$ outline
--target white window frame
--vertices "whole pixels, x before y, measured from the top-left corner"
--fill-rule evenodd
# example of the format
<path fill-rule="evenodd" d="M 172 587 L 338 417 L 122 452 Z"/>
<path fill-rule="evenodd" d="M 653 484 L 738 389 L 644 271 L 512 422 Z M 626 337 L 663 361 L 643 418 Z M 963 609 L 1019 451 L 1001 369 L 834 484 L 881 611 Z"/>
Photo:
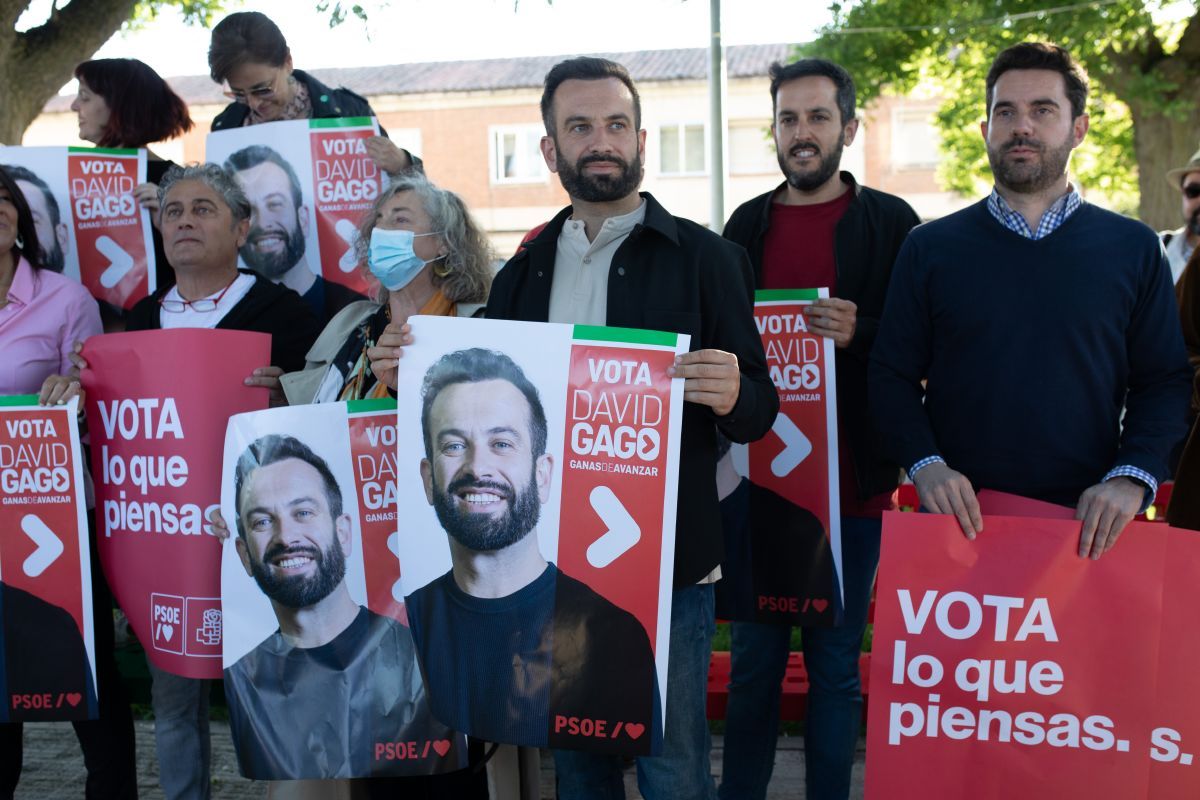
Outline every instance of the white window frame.
<path fill-rule="evenodd" d="M 892 109 L 891 163 L 895 170 L 910 171 L 936 169 L 940 160 L 940 137 L 934 119 L 936 112 L 934 108 L 908 107 L 901 106 Z M 899 133 L 901 128 L 902 120 L 910 121 L 918 116 L 923 116 L 927 122 L 931 133 L 935 137 L 934 142 L 935 156 L 929 161 L 901 159 Z"/>
<path fill-rule="evenodd" d="M 522 185 L 543 184 L 547 182 L 550 174 L 540 150 L 540 141 L 545 132 L 541 123 L 527 123 L 489 126 L 488 132 L 489 140 L 489 175 L 491 185 Z M 512 177 L 504 175 L 503 152 L 501 137 L 508 134 L 516 134 L 518 138 L 523 135 L 531 137 L 537 146 L 533 162 L 536 166 L 537 176 L 516 176 Z"/>
<path fill-rule="evenodd" d="M 769 174 L 773 175 L 779 171 L 774 142 L 770 132 L 770 120 L 737 119 L 728 121 L 727 146 L 726 148 L 730 174 L 736 176 L 748 176 Z M 769 157 L 765 162 L 754 169 L 740 168 L 734 164 L 735 155 L 734 150 L 733 133 L 734 129 L 747 130 L 753 130 L 757 135 L 761 135 Z"/>
<path fill-rule="evenodd" d="M 665 177 L 701 177 L 706 176 L 710 173 L 709 152 L 709 130 L 706 122 L 694 120 L 665 121 L 658 124 L 656 130 L 659 175 Z M 667 171 L 662 162 L 662 144 L 664 140 L 664 129 L 670 127 L 676 127 L 675 135 L 678 139 L 681 167 L 685 166 L 687 159 L 687 153 L 685 149 L 686 135 L 686 129 L 697 125 L 702 129 L 703 137 L 703 155 L 704 165 L 702 171 Z"/>

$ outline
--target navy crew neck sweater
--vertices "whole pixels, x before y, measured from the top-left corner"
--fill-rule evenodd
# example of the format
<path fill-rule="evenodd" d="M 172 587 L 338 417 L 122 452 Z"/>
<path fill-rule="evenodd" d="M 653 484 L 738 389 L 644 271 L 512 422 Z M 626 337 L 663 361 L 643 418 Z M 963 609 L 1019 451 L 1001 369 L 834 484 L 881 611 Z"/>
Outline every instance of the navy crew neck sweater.
<path fill-rule="evenodd" d="M 1165 478 L 1170 450 L 1185 434 L 1191 378 L 1166 264 L 1156 234 L 1143 224 L 1085 203 L 1053 233 L 1035 242 L 1008 230 L 980 203 L 913 230 L 899 253 L 870 365 L 870 403 L 886 452 L 906 467 L 936 453 L 976 485 L 1068 505 L 1116 465 L 1131 465 Z"/>

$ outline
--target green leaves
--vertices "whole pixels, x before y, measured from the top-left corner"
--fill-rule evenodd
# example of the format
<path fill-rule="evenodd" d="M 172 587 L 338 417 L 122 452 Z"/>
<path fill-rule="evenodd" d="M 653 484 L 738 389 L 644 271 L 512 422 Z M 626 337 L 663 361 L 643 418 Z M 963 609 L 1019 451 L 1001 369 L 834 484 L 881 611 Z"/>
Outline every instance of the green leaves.
<path fill-rule="evenodd" d="M 984 80 L 992 59 L 1003 48 L 1025 40 L 1052 41 L 1068 49 L 1083 65 L 1093 82 L 1089 106 L 1092 130 L 1073 158 L 1072 170 L 1086 189 L 1104 192 L 1113 206 L 1136 206 L 1137 190 L 1133 105 L 1140 115 L 1157 114 L 1181 120 L 1196 112 L 1195 85 L 1200 79 L 1200 63 L 1176 56 L 1180 40 L 1197 14 L 1195 1 L 1161 0 L 1099 0 L 1073 3 L 1065 0 L 861 0 L 831 4 L 833 21 L 814 42 L 800 48 L 801 54 L 827 57 L 845 66 L 855 78 L 861 105 L 883 93 L 906 94 L 918 85 L 929 85 L 946 100 L 937 115 L 945 158 L 939 169 L 939 180 L 949 189 L 976 196 L 992 182 L 978 123 L 985 118 Z M 1137 152 L 1167 145 L 1137 139 Z"/>

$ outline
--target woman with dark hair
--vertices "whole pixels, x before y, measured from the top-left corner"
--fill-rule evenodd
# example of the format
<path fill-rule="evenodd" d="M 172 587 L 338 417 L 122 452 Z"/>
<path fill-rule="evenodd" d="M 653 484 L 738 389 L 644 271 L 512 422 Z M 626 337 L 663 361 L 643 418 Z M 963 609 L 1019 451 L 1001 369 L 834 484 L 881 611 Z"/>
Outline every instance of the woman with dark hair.
<path fill-rule="evenodd" d="M 249 11 L 230 14 L 214 27 L 208 57 L 211 76 L 214 82 L 228 85 L 227 95 L 233 102 L 213 120 L 212 131 L 283 120 L 376 116 L 368 101 L 345 87 L 332 89 L 305 72 L 293 68 L 292 56 L 282 32 L 272 20 L 260 12 Z M 384 133 L 367 140 L 367 152 L 379 168 L 391 175 L 398 175 L 408 168 L 420 167 L 420 160 L 391 142 Z"/>
<path fill-rule="evenodd" d="M 48 377 L 71 371 L 74 344 L 102 332 L 97 303 L 80 283 L 41 266 L 39 245 L 30 207 L 14 179 L 0 167 L 0 354 L 0 396 L 37 393 Z M 128 703 L 113 660 L 113 632 L 111 622 L 111 600 L 101 572 L 95 568 L 91 581 L 100 705 L 98 719 L 73 723 L 83 751 L 87 773 L 86 798 L 137 798 L 137 786 L 133 727 Z M 19 780 L 22 763 L 22 725 L 18 723 L 0 724 L 0 797 L 11 797 Z M 98 564 L 94 535 L 91 539 L 92 564 Z M 31 655 L 12 652 L 5 654 L 10 659 Z"/>
<path fill-rule="evenodd" d="M 79 83 L 79 91 L 70 108 L 77 113 L 80 138 L 101 147 L 120 148 L 143 148 L 152 143 L 177 137 L 194 127 L 186 104 L 152 68 L 137 59 L 116 58 L 86 61 L 77 66 L 74 73 Z M 149 210 L 154 221 L 153 238 L 156 268 L 156 286 L 166 286 L 174 283 L 174 273 L 168 266 L 162 239 L 157 227 L 158 194 L 157 185 L 173 163 L 148 151 L 147 182 L 134 187 L 134 196 L 144 208 Z"/>

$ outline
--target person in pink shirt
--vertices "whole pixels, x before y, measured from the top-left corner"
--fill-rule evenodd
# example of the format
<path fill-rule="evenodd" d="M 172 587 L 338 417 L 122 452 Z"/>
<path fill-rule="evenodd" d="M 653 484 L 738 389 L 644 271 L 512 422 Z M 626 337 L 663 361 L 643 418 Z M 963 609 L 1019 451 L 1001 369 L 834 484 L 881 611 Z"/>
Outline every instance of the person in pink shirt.
<path fill-rule="evenodd" d="M 6 356 L 0 360 L 0 395 L 38 393 L 46 376 L 68 372 L 72 365 L 68 357 L 75 343 L 102 332 L 97 302 L 79 282 L 41 267 L 37 236 L 29 206 L 16 183 L 6 171 L 0 169 L 0 348 Z"/>
<path fill-rule="evenodd" d="M 71 357 L 76 343 L 102 332 L 98 304 L 79 282 L 42 267 L 37 235 L 29 205 L 12 177 L 0 168 L 0 354 L 0 396 L 39 393 L 46 378 L 72 371 Z M 96 624 L 96 641 L 100 707 L 100 719 L 74 723 L 87 767 L 85 798 L 137 798 L 137 781 L 132 721 L 128 701 L 121 686 L 112 655 L 113 639 L 112 625 Z M 22 724 L 4 723 L 0 725 L 0 797 L 12 797 L 19 779 L 22 765 Z M 111 618 L 111 600 L 99 569 L 93 572 L 93 609 L 99 622 Z M 93 546 L 93 564 L 98 564 Z"/>

